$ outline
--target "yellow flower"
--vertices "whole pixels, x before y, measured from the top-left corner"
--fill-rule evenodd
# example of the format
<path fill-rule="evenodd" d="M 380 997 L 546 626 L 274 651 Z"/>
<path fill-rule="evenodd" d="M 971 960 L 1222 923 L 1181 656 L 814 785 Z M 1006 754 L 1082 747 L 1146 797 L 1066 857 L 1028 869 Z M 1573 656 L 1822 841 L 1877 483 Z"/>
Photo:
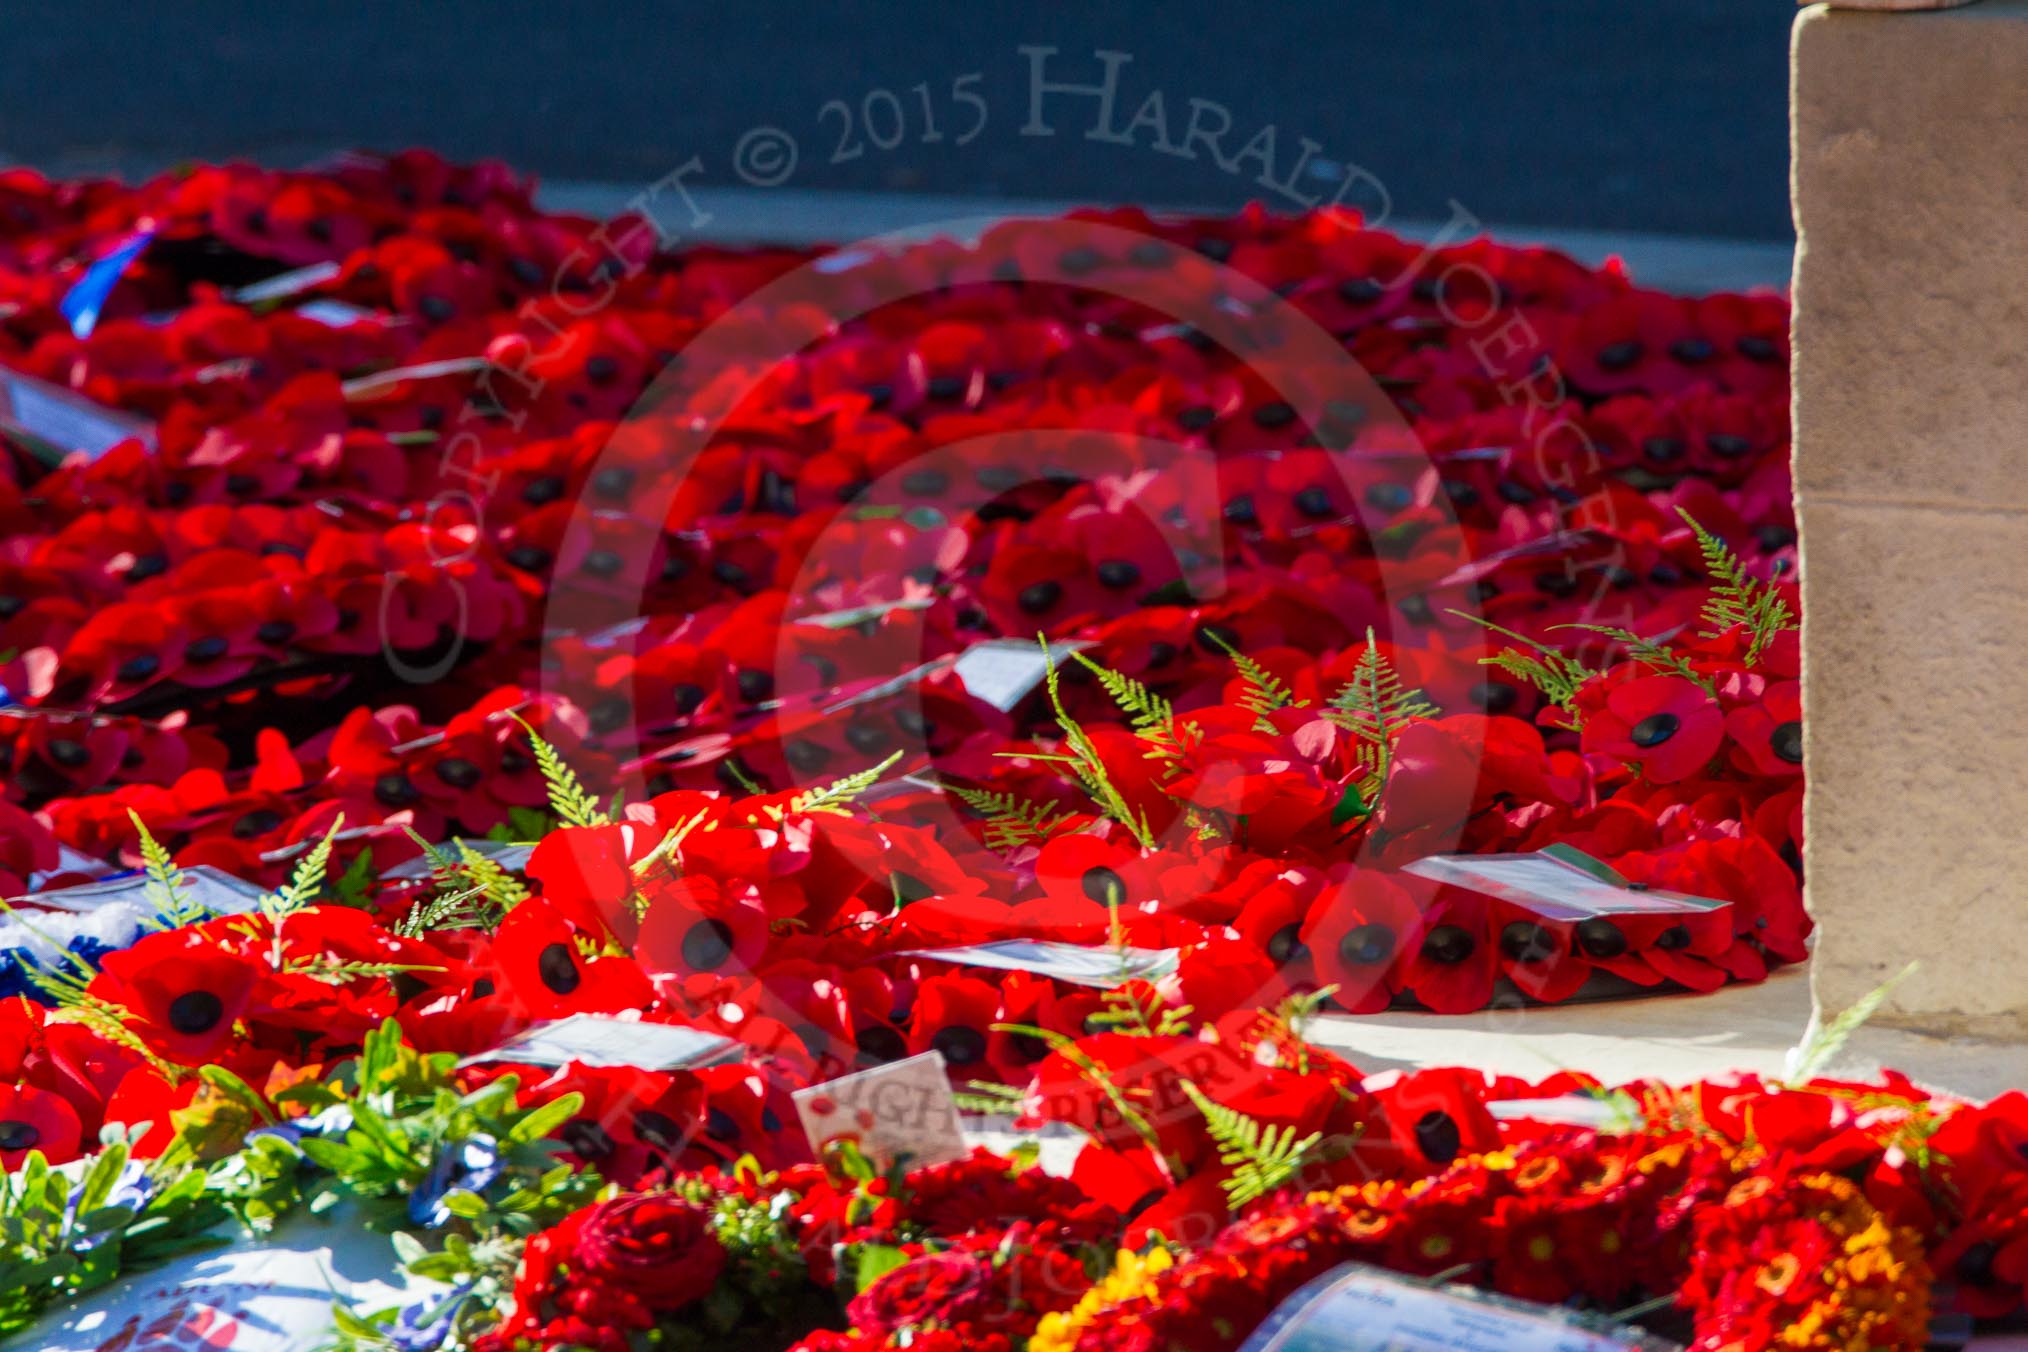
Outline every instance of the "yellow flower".
<path fill-rule="evenodd" d="M 1028 1344 L 1029 1352 L 1071 1352 L 1084 1328 L 1090 1325 L 1102 1310 L 1155 1293 L 1159 1275 L 1174 1266 L 1174 1257 L 1167 1248 L 1156 1248 L 1145 1256 L 1126 1249 L 1118 1252 L 1113 1269 L 1087 1292 L 1071 1310 L 1044 1315 Z"/>

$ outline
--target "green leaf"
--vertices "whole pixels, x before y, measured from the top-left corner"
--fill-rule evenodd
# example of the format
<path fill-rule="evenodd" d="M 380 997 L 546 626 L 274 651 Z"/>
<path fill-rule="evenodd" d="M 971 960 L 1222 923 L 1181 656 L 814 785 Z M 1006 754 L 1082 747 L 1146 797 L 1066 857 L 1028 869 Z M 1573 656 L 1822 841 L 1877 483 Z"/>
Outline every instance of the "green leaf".
<path fill-rule="evenodd" d="M 1008 851 L 1047 839 L 1054 828 L 1072 814 L 1056 805 L 1029 800 L 1007 791 L 988 791 L 944 781 L 942 787 L 986 820 L 985 843 L 990 849 Z"/>
<path fill-rule="evenodd" d="M 823 811 L 841 813 L 860 795 L 877 783 L 886 770 L 902 758 L 904 752 L 896 751 L 876 766 L 844 777 L 824 788 L 797 795 L 790 802 L 788 811 L 795 813 Z"/>
<path fill-rule="evenodd" d="M 452 1189 L 445 1194 L 444 1205 L 451 1214 L 467 1220 L 478 1220 L 486 1214 L 488 1208 L 484 1199 L 477 1194 L 465 1189 Z"/>
<path fill-rule="evenodd" d="M 1306 707 L 1307 701 L 1296 700 L 1293 692 L 1267 669 L 1251 658 L 1238 651 L 1209 629 L 1204 634 L 1231 658 L 1248 688 L 1241 703 L 1257 715 L 1259 731 L 1273 731 L 1273 726 L 1267 716 L 1278 709 L 1292 707 Z"/>
<path fill-rule="evenodd" d="M 276 1120 L 275 1115 L 264 1100 L 241 1078 L 225 1067 L 213 1064 L 208 1064 L 199 1068 L 200 1077 L 208 1084 L 244 1106 L 264 1123 L 273 1124 Z"/>
<path fill-rule="evenodd" d="M 906 1264 L 911 1259 L 905 1250 L 895 1246 L 879 1244 L 858 1245 L 854 1274 L 854 1291 L 863 1292 L 882 1276 Z"/>
<path fill-rule="evenodd" d="M 1475 615 L 1452 609 L 1449 614 L 1473 622 L 1533 649 L 1534 655 L 1511 649 L 1479 660 L 1482 665 L 1490 665 L 1534 686 L 1551 702 L 1573 712 L 1576 698 L 1583 686 L 1601 674 L 1556 649 Z"/>
<path fill-rule="evenodd" d="M 334 899 L 341 904 L 360 909 L 371 909 L 371 893 L 377 878 L 370 847 L 360 850 L 333 886 Z"/>
<path fill-rule="evenodd" d="M 1630 657 L 1660 674 L 1673 675 L 1690 681 L 1715 700 L 1716 692 L 1709 678 L 1699 671 L 1681 656 L 1661 644 L 1625 628 L 1584 623 L 1573 623 L 1555 627 L 1594 632 L 1611 639 L 1626 648 Z"/>
<path fill-rule="evenodd" d="M 1046 636 L 1037 634 L 1045 662 L 1045 690 L 1069 754 L 1060 759 L 1103 813 L 1127 829 L 1143 848 L 1153 848 L 1153 832 L 1144 817 L 1132 811 L 1112 781 L 1102 758 L 1085 730 L 1069 716 L 1062 701 L 1058 666 Z"/>
<path fill-rule="evenodd" d="M 524 1143 L 542 1139 L 561 1127 L 581 1110 L 584 1099 L 582 1093 L 572 1092 L 563 1095 L 532 1110 L 521 1118 L 509 1131 L 508 1138 L 511 1143 Z"/>
<path fill-rule="evenodd" d="M 1170 702 L 1151 691 L 1142 683 L 1097 663 L 1079 651 L 1070 655 L 1093 674 L 1127 719 L 1129 726 L 1151 746 L 1146 754 L 1149 759 L 1175 761 L 1188 750 L 1188 733 L 1177 724 Z M 1166 773 L 1174 773 L 1176 767 L 1169 766 Z"/>
<path fill-rule="evenodd" d="M 188 884 L 169 852 L 149 831 L 137 812 L 130 808 L 127 814 L 138 832 L 146 880 L 145 892 L 163 929 L 175 928 L 201 921 L 211 915 L 210 909 L 186 897 Z"/>
<path fill-rule="evenodd" d="M 1220 1161 L 1234 1170 L 1223 1186 L 1234 1211 L 1270 1194 L 1292 1181 L 1309 1162 L 1324 1136 L 1320 1131 L 1297 1140 L 1295 1127 L 1265 1127 L 1256 1119 L 1210 1100 L 1191 1081 L 1183 1081 L 1183 1090 L 1205 1119 L 1208 1133 L 1220 1150 Z"/>
<path fill-rule="evenodd" d="M 129 1157 L 129 1148 L 124 1145 L 113 1145 L 101 1151 L 86 1174 L 79 1189 L 77 1206 L 81 1214 L 100 1208 L 110 1194 Z"/>

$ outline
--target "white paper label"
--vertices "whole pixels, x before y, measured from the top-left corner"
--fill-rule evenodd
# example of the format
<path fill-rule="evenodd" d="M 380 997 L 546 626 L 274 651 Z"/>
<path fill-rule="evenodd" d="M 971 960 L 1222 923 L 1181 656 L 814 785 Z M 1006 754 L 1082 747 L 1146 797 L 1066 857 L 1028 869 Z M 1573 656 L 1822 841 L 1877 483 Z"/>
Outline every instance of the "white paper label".
<path fill-rule="evenodd" d="M 489 1051 L 466 1057 L 460 1066 L 495 1061 L 558 1067 L 574 1062 L 595 1069 L 630 1067 L 654 1071 L 692 1069 L 738 1059 L 743 1049 L 735 1039 L 690 1027 L 581 1014 L 534 1025 Z"/>
<path fill-rule="evenodd" d="M 62 452 L 81 451 L 95 459 L 125 440 L 137 438 L 152 450 L 155 444 L 155 427 L 152 422 L 118 410 L 107 408 L 59 387 L 13 372 L 0 373 L 0 421 Z"/>
<path fill-rule="evenodd" d="M 14 899 L 39 908 L 83 913 L 112 902 L 128 902 L 152 911 L 147 878 L 137 874 L 38 893 Z M 183 896 L 219 914 L 241 914 L 252 910 L 263 889 L 204 864 L 179 869 L 184 881 Z"/>
<path fill-rule="evenodd" d="M 233 290 L 230 297 L 238 304 L 251 305 L 287 298 L 311 289 L 339 276 L 342 270 L 338 262 L 326 261 L 291 270 Z"/>
<path fill-rule="evenodd" d="M 1639 889 L 1610 881 L 1550 852 L 1508 854 L 1432 856 L 1404 866 L 1405 872 L 1524 906 L 1547 920 L 1576 921 L 1618 914 L 1701 914 L 1724 908 L 1731 903 L 1664 890 Z M 1601 872 L 1611 875 L 1609 867 L 1591 860 Z"/>
<path fill-rule="evenodd" d="M 1181 959 L 1178 949 L 1102 948 L 1052 941 L 1011 939 L 954 948 L 910 951 L 907 956 L 939 959 L 956 964 L 1034 973 L 1081 985 L 1110 990 L 1134 979 L 1157 981 L 1175 972 Z"/>
<path fill-rule="evenodd" d="M 899 1164 L 911 1168 L 966 1158 L 969 1153 L 941 1054 L 933 1051 L 794 1092 L 792 1097 L 807 1138 L 821 1160 L 828 1146 L 848 1142 L 883 1171 Z"/>
<path fill-rule="evenodd" d="M 1659 1352 L 1671 1346 L 1629 1329 L 1622 1335 L 1597 1332 L 1575 1325 L 1553 1310 L 1521 1307 L 1517 1302 L 1491 1301 L 1444 1288 L 1434 1288 L 1357 1266 L 1298 1291 L 1243 1347 L 1241 1352 L 1630 1352 Z"/>
<path fill-rule="evenodd" d="M 1060 665 L 1073 653 L 1093 645 L 1082 641 L 1051 643 L 1046 659 L 1040 643 L 1015 639 L 990 640 L 973 646 L 959 656 L 954 667 L 968 693 L 1003 712 L 1011 711 L 1043 682 L 1051 663 Z"/>

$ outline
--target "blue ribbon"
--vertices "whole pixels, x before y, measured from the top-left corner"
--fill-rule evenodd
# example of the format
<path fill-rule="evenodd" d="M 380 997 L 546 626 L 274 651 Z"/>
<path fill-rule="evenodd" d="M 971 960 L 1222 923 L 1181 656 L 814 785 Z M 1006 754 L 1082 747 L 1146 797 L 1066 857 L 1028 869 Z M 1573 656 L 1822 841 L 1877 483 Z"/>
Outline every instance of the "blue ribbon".
<path fill-rule="evenodd" d="M 87 338 L 94 329 L 104 305 L 122 274 L 154 238 L 154 230 L 143 230 L 131 235 L 112 251 L 91 264 L 80 279 L 62 299 L 58 308 L 68 321 L 75 337 Z"/>

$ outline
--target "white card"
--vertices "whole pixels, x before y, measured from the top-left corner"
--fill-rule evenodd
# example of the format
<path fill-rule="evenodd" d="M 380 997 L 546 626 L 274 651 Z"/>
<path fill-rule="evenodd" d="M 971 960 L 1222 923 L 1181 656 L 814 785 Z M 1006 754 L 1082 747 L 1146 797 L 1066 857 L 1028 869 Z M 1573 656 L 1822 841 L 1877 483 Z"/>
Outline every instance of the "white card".
<path fill-rule="evenodd" d="M 1088 641 L 1052 642 L 1046 658 L 1041 643 L 1020 639 L 993 639 L 975 645 L 958 656 L 953 668 L 970 694 L 1002 712 L 1009 712 L 1043 683 L 1051 664 L 1061 665 L 1073 653 L 1092 646 Z"/>
<path fill-rule="evenodd" d="M 1654 1338 L 1635 1328 L 1606 1333 L 1576 1324 L 1567 1312 L 1420 1283 L 1361 1265 L 1347 1264 L 1302 1288 L 1282 1304 L 1242 1347 L 1241 1352 L 1680 1352 L 1674 1345 Z"/>
<path fill-rule="evenodd" d="M 135 873 L 12 899 L 45 909 L 85 913 L 111 902 L 127 902 L 152 910 L 147 894 L 148 882 L 144 874 Z M 184 881 L 183 896 L 219 914 L 239 914 L 251 911 L 262 894 L 261 888 L 206 864 L 179 869 Z"/>
<path fill-rule="evenodd" d="M 371 397 L 407 381 L 430 379 L 448 375 L 467 374 L 484 369 L 491 364 L 483 357 L 474 356 L 444 359 L 391 369 L 345 381 L 340 389 L 349 400 Z"/>
<path fill-rule="evenodd" d="M 573 1062 L 593 1068 L 636 1068 L 653 1071 L 691 1069 L 738 1060 L 744 1050 L 735 1039 L 691 1027 L 580 1014 L 535 1024 L 491 1050 L 463 1058 L 461 1067 L 493 1061 L 559 1067 Z"/>
<path fill-rule="evenodd" d="M 151 421 L 123 411 L 109 408 L 61 387 L 11 371 L 0 371 L 0 424 L 62 455 L 81 450 L 94 460 L 125 440 L 137 438 L 152 451 L 156 444 L 156 427 Z"/>
<path fill-rule="evenodd" d="M 813 1151 L 823 1160 L 827 1146 L 848 1142 L 883 1171 L 900 1165 L 909 1169 L 967 1158 L 969 1152 L 940 1052 L 931 1051 L 794 1092 L 792 1097 Z"/>
<path fill-rule="evenodd" d="M 932 594 L 871 603 L 851 608 L 809 615 L 796 619 L 794 623 L 829 629 L 842 629 L 877 621 L 892 612 L 928 609 L 938 599 Z"/>
<path fill-rule="evenodd" d="M 78 873 L 89 877 L 98 878 L 115 871 L 114 867 L 105 861 L 92 856 L 85 855 L 69 846 L 60 843 L 58 864 L 53 870 L 32 874 L 27 881 L 32 888 L 40 888 L 52 875 L 66 873 Z"/>
<path fill-rule="evenodd" d="M 385 322 L 388 316 L 337 300 L 316 299 L 294 307 L 294 314 L 334 328 L 340 328 L 363 322 Z"/>
<path fill-rule="evenodd" d="M 1085 986 L 1109 990 L 1136 979 L 1154 982 L 1176 972 L 1180 959 L 1180 950 L 1098 947 L 1043 940 L 1009 939 L 953 948 L 909 951 L 906 956 L 932 958 L 964 965 L 1034 973 Z"/>
<path fill-rule="evenodd" d="M 340 263 L 325 261 L 284 272 L 261 281 L 233 289 L 229 297 L 236 303 L 249 306 L 290 297 L 311 289 L 339 276 L 342 271 Z"/>
<path fill-rule="evenodd" d="M 1573 922 L 1618 914 L 1700 914 L 1727 908 L 1731 903 L 1670 891 L 1629 886 L 1606 864 L 1569 847 L 1557 846 L 1535 853 L 1431 856 L 1404 866 L 1404 872 L 1521 905 L 1548 920 Z"/>

